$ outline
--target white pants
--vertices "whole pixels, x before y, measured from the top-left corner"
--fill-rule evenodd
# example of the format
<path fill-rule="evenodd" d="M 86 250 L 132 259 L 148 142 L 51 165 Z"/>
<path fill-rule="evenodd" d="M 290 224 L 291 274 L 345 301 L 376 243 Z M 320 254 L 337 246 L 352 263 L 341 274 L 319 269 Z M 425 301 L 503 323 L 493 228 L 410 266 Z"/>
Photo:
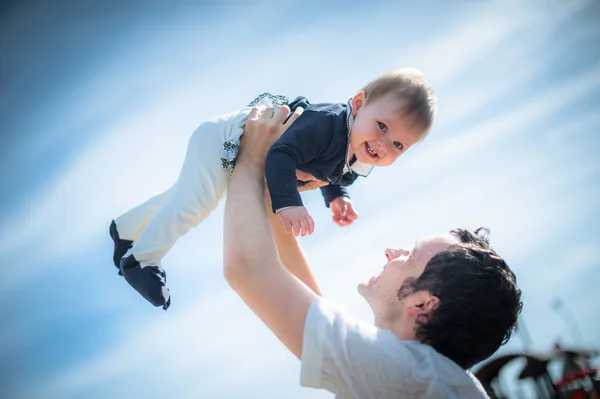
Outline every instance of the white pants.
<path fill-rule="evenodd" d="M 192 135 L 188 144 L 185 160 L 176 183 L 171 188 L 128 211 L 114 220 L 121 239 L 134 241 L 133 246 L 125 256 L 133 255 L 142 267 L 149 265 L 159 265 L 162 259 L 180 237 L 203 221 L 217 206 L 226 193 L 229 185 L 230 169 L 224 169 L 222 160 L 234 158 L 237 153 L 237 147 L 233 154 L 224 147 L 225 142 L 239 142 L 247 116 L 251 108 L 245 108 L 209 120 L 201 124 Z"/>

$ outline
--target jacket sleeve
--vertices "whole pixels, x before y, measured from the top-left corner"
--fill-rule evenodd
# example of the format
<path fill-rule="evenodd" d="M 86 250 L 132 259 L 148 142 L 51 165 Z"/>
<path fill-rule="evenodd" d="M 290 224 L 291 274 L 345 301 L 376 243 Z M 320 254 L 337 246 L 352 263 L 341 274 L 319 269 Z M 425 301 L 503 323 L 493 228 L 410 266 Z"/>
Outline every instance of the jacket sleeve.
<path fill-rule="evenodd" d="M 298 189 L 296 174 L 296 166 L 311 161 L 326 153 L 333 138 L 336 127 L 339 122 L 336 115 L 332 113 L 313 111 L 308 109 L 301 115 L 275 143 L 268 152 L 265 166 L 267 183 L 272 201 L 273 212 L 284 207 L 303 205 Z"/>
<path fill-rule="evenodd" d="M 334 184 L 330 184 L 320 188 L 327 207 L 329 207 L 329 203 L 335 199 L 341 196 L 345 197 L 350 198 L 350 196 L 346 188 L 340 185 Z"/>

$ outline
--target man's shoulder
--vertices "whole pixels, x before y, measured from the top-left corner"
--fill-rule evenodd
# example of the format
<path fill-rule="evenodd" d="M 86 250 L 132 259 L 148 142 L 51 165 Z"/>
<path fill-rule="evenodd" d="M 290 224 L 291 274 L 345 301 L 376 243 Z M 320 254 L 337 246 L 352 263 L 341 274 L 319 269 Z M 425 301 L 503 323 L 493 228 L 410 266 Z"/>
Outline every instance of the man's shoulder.
<path fill-rule="evenodd" d="M 389 331 L 383 330 L 389 339 L 380 340 L 379 348 L 375 352 L 379 354 L 379 361 L 373 364 L 368 373 L 373 380 L 380 378 L 380 386 L 392 392 L 413 393 L 417 395 L 425 394 L 429 397 L 460 398 L 484 399 L 488 397 L 476 378 L 470 373 L 463 369 L 450 359 L 444 356 L 428 345 L 413 341 L 399 339 Z M 376 363 L 380 367 L 373 367 Z"/>
<path fill-rule="evenodd" d="M 330 332 L 323 335 L 314 334 L 322 339 L 326 336 L 333 352 L 347 355 L 351 352 L 353 367 L 347 372 L 354 378 L 363 378 L 352 374 L 355 370 L 363 376 L 368 376 L 368 381 L 377 382 L 380 389 L 387 389 L 391 392 L 432 392 L 443 393 L 448 397 L 471 397 L 484 398 L 486 394 L 480 394 L 480 388 L 470 374 L 450 359 L 444 356 L 428 345 L 413 340 L 402 340 L 390 331 L 373 325 L 350 315 L 344 310 L 326 300 L 322 299 L 313 304 L 311 318 L 316 319 L 320 318 L 322 323 L 331 327 L 322 329 Z M 315 320 L 310 322 L 319 323 Z"/>
<path fill-rule="evenodd" d="M 453 361 L 438 352 L 431 346 L 414 341 L 400 341 L 405 349 L 404 352 L 409 352 L 418 373 L 432 378 L 437 391 L 441 392 L 448 397 L 473 398 L 488 398 L 479 381 L 468 371 L 463 369 Z"/>

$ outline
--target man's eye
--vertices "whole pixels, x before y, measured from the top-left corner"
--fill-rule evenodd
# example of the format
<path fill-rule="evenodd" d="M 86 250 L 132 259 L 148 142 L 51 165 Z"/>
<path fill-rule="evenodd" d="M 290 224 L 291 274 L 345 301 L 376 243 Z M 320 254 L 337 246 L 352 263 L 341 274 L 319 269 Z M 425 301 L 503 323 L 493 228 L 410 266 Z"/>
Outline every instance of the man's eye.
<path fill-rule="evenodd" d="M 401 150 L 403 149 L 403 147 L 402 143 L 401 143 L 397 141 L 394 142 L 395 147 Z"/>
<path fill-rule="evenodd" d="M 380 122 L 377 122 L 379 127 L 382 131 L 387 132 L 387 127 L 384 123 Z"/>

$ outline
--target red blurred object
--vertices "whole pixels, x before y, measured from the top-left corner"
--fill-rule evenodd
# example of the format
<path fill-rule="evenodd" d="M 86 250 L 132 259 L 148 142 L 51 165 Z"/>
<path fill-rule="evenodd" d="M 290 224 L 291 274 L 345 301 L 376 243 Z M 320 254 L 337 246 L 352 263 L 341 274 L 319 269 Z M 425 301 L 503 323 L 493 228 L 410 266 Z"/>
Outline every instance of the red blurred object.
<path fill-rule="evenodd" d="M 597 370 L 593 368 L 588 368 L 581 370 L 568 375 L 563 378 L 556 383 L 556 386 L 560 388 L 577 381 L 586 379 L 587 378 L 593 378 L 596 376 Z"/>

